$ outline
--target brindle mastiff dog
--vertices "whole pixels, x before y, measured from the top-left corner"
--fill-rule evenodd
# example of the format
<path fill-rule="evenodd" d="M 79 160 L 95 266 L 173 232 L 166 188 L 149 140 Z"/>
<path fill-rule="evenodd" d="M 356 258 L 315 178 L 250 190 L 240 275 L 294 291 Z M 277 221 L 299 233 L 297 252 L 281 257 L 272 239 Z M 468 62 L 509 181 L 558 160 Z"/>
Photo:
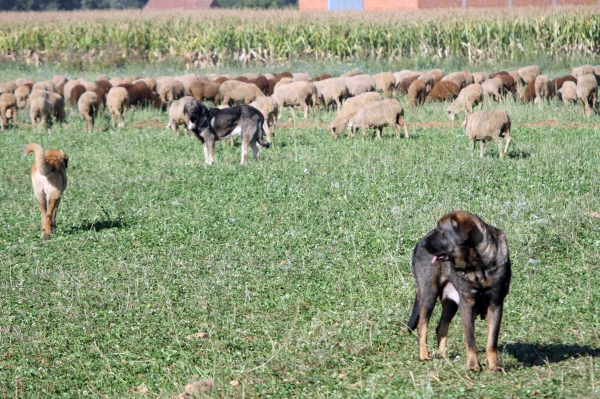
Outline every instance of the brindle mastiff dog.
<path fill-rule="evenodd" d="M 503 232 L 498 229 L 483 222 L 480 218 L 461 210 L 449 213 L 440 219 L 436 228 L 427 234 L 414 248 L 412 260 L 412 271 L 415 279 L 416 295 L 414 306 L 408 325 L 410 330 L 417 329 L 420 360 L 429 359 L 426 341 L 428 323 L 438 298 L 442 304 L 442 315 L 436 330 L 439 351 L 443 357 L 447 357 L 447 336 L 449 324 L 459 308 L 466 342 L 467 362 L 468 369 L 479 369 L 474 327 L 476 317 L 487 318 L 487 346 L 486 351 L 488 367 L 493 370 L 499 370 L 497 350 L 498 339 L 503 309 L 503 301 L 509 290 L 511 270 L 507 240 Z"/>

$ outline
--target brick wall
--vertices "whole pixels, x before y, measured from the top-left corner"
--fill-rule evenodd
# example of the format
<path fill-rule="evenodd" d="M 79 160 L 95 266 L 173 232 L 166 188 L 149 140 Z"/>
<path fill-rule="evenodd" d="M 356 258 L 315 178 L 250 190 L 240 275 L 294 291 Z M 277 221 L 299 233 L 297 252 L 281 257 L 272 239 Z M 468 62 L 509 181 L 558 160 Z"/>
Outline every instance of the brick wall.
<path fill-rule="evenodd" d="M 462 0 L 364 0 L 364 10 L 369 11 L 396 10 L 424 8 L 435 8 L 462 7 Z M 302 11 L 327 11 L 327 0 L 299 0 L 299 9 Z M 508 6 L 510 0 L 466 0 L 467 7 L 499 7 Z M 512 0 L 513 7 L 528 6 L 553 6 L 553 0 Z M 556 0 L 556 5 L 591 5 L 598 4 L 598 0 Z"/>

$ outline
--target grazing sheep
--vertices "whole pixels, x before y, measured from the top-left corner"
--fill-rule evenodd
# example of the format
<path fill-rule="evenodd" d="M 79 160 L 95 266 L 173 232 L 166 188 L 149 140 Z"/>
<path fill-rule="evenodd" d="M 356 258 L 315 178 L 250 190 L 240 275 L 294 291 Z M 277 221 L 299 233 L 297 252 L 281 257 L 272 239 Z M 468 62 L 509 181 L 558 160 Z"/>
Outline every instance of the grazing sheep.
<path fill-rule="evenodd" d="M 483 111 L 479 111 L 467 116 L 463 124 L 466 128 L 466 135 L 470 138 L 472 154 L 474 153 L 476 141 L 480 141 L 480 157 L 483 157 L 486 141 L 491 140 L 497 142 L 499 153 L 499 157 L 502 158 L 506 155 L 509 144 L 512 139 L 510 134 L 511 124 L 510 118 L 505 111 L 498 109 Z M 504 150 L 502 150 L 502 139 L 506 140 Z"/>
<path fill-rule="evenodd" d="M 538 75 L 535 80 L 535 90 L 536 98 L 534 101 L 540 102 L 545 100 L 550 102 L 555 93 L 554 87 L 552 83 L 547 75 Z"/>
<path fill-rule="evenodd" d="M 53 111 L 51 103 L 46 99 L 42 97 L 38 97 L 30 100 L 30 117 L 33 128 L 43 123 L 46 127 L 49 133 L 52 123 L 51 118 Z"/>
<path fill-rule="evenodd" d="M 98 97 L 96 93 L 92 92 L 84 92 L 79 99 L 77 103 L 77 107 L 80 114 L 86 122 L 86 127 L 87 131 L 91 131 L 93 129 L 98 110 L 100 105 Z"/>
<path fill-rule="evenodd" d="M 420 75 L 412 75 L 402 79 L 400 83 L 396 86 L 396 89 L 399 94 L 407 94 L 409 88 L 412 83 L 418 79 Z"/>
<path fill-rule="evenodd" d="M 66 123 L 65 114 L 65 108 L 64 99 L 62 95 L 58 93 L 52 93 L 54 92 L 50 93 L 49 92 L 48 101 L 52 106 L 53 111 L 53 115 L 59 123 Z"/>
<path fill-rule="evenodd" d="M 552 84 L 553 84 L 556 91 L 559 91 L 562 87 L 565 82 L 570 81 L 576 84 L 577 80 L 574 76 L 570 75 L 565 75 L 567 76 L 558 77 L 552 80 Z"/>
<path fill-rule="evenodd" d="M 589 117 L 591 113 L 595 110 L 597 99 L 598 85 L 594 74 L 584 74 L 578 76 L 577 81 L 576 91 L 578 99 L 582 102 L 584 109 L 585 115 Z"/>
<path fill-rule="evenodd" d="M 372 77 L 368 75 L 358 75 L 345 79 L 345 83 L 347 87 L 350 96 L 356 96 L 363 93 L 368 92 L 375 91 L 376 83 Z"/>
<path fill-rule="evenodd" d="M 281 110 L 286 106 L 300 106 L 304 111 L 304 118 L 307 118 L 309 106 L 316 106 L 318 101 L 316 88 L 311 82 L 304 81 L 290 83 L 277 88 L 272 97 L 277 103 L 280 110 Z M 293 110 L 291 115 L 294 116 Z"/>
<path fill-rule="evenodd" d="M 255 84 L 246 83 L 233 80 L 225 82 L 219 87 L 219 94 L 222 99 L 222 103 L 230 105 L 235 104 L 248 104 L 260 97 L 266 96 Z"/>
<path fill-rule="evenodd" d="M 518 69 L 517 72 L 520 78 L 523 80 L 524 84 L 529 84 L 530 81 L 535 80 L 536 77 L 541 74 L 540 69 L 538 66 L 534 65 L 533 66 L 529 66 Z"/>
<path fill-rule="evenodd" d="M 461 90 L 467 86 L 466 81 L 467 83 L 467 79 L 464 72 L 455 72 L 447 75 L 442 78 L 441 81 L 450 81 L 456 84 L 459 88 Z"/>
<path fill-rule="evenodd" d="M 485 96 L 488 98 L 492 95 L 497 102 L 501 101 L 504 89 L 503 81 L 498 77 L 494 77 L 496 78 L 485 80 L 481 85 Z"/>
<path fill-rule="evenodd" d="M 487 74 L 487 72 L 486 72 L 480 71 L 482 72 L 474 72 L 472 75 L 475 83 L 481 84 L 488 79 L 496 77 L 496 76 L 491 77 L 493 76 Z M 508 74 L 507 71 L 506 74 Z"/>
<path fill-rule="evenodd" d="M 4 93 L 0 95 L 0 129 L 3 131 L 8 122 L 8 118 L 12 120 L 13 124 L 17 121 L 17 100 L 14 94 L 10 93 Z"/>
<path fill-rule="evenodd" d="M 379 92 L 383 93 L 384 96 L 390 96 L 395 88 L 395 79 L 393 73 L 389 72 L 384 72 L 372 76 L 375 82 L 375 90 Z"/>
<path fill-rule="evenodd" d="M 319 97 L 325 108 L 327 108 L 330 103 L 335 103 L 338 111 L 341 107 L 341 103 L 349 97 L 348 89 L 345 84 L 343 79 L 329 79 L 320 82 L 325 83 L 320 89 L 318 87 L 317 89 L 319 93 Z M 315 83 L 315 87 L 317 86 Z"/>
<path fill-rule="evenodd" d="M 71 105 L 74 107 L 77 106 L 79 98 L 86 92 L 86 89 L 84 85 L 79 84 L 75 86 L 70 90 L 70 97 L 69 97 Z"/>
<path fill-rule="evenodd" d="M 357 113 L 367 104 L 371 102 L 382 100 L 381 94 L 374 92 L 369 92 L 347 99 L 333 121 L 329 124 L 330 134 L 333 138 L 337 138 L 339 133 L 341 133 L 346 128 L 348 123 L 354 116 Z"/>
<path fill-rule="evenodd" d="M 220 83 L 212 82 L 199 81 L 194 83 L 190 87 L 190 95 L 200 102 L 203 101 L 211 101 L 215 105 L 220 101 L 219 89 L 221 85 Z"/>
<path fill-rule="evenodd" d="M 259 110 L 263 115 L 265 119 L 264 123 L 263 128 L 267 137 L 267 141 L 271 143 L 271 129 L 274 128 L 278 118 L 279 110 L 277 102 L 273 98 L 265 96 L 260 98 L 249 104 L 251 106 Z"/>
<path fill-rule="evenodd" d="M 0 94 L 9 93 L 14 93 L 18 86 L 13 82 L 5 82 L 0 84 Z"/>
<path fill-rule="evenodd" d="M 433 89 L 429 94 L 428 99 L 433 102 L 437 102 L 450 101 L 455 99 L 458 95 L 460 91 L 458 86 L 454 82 L 448 81 L 440 81 L 434 85 Z"/>
<path fill-rule="evenodd" d="M 110 88 L 106 100 L 106 104 L 111 117 L 111 122 L 118 128 L 124 128 L 124 114 L 126 110 L 130 107 L 130 98 L 128 90 L 124 87 L 117 87 Z"/>
<path fill-rule="evenodd" d="M 413 106 L 420 106 L 424 104 L 427 96 L 426 82 L 417 78 L 415 81 L 413 81 L 408 90 L 408 94 L 409 104 Z"/>
<path fill-rule="evenodd" d="M 535 79 L 533 79 L 525 86 L 525 90 L 522 92 L 521 99 L 525 103 L 534 101 L 535 97 Z"/>
<path fill-rule="evenodd" d="M 472 113 L 473 111 L 473 106 L 477 104 L 481 105 L 483 98 L 483 90 L 481 85 L 477 84 L 471 84 L 460 91 L 460 92 L 457 98 L 447 109 L 447 114 L 451 120 L 454 120 L 456 115 L 461 112 Z"/>
<path fill-rule="evenodd" d="M 377 138 L 381 139 L 383 127 L 392 126 L 396 129 L 397 138 L 400 138 L 401 132 L 400 126 L 402 125 L 404 129 L 404 138 L 409 139 L 406 123 L 404 119 L 404 111 L 402 106 L 396 99 L 387 99 L 365 104 L 361 110 L 350 120 L 348 127 L 353 137 L 360 127 L 363 131 L 363 137 L 365 139 L 368 127 L 377 129 Z"/>
<path fill-rule="evenodd" d="M 16 98 L 18 108 L 21 109 L 25 108 L 27 106 L 27 102 L 31 91 L 30 87 L 26 86 L 22 85 L 24 86 L 20 86 L 15 90 L 14 94 Z"/>
<path fill-rule="evenodd" d="M 189 121 L 189 116 L 184 114 L 184 108 L 185 104 L 191 101 L 194 101 L 194 97 L 190 96 L 185 96 L 171 103 L 169 110 L 169 123 L 165 128 L 170 129 L 174 132 L 172 133 L 178 134 L 177 130 L 179 125 L 184 125 L 186 136 L 189 131 L 188 127 Z M 189 134 L 191 135 L 191 131 Z"/>
<path fill-rule="evenodd" d="M 566 105 L 571 101 L 574 103 L 576 103 L 578 99 L 577 94 L 577 84 L 572 81 L 565 81 L 560 89 L 557 93 L 560 100 Z"/>

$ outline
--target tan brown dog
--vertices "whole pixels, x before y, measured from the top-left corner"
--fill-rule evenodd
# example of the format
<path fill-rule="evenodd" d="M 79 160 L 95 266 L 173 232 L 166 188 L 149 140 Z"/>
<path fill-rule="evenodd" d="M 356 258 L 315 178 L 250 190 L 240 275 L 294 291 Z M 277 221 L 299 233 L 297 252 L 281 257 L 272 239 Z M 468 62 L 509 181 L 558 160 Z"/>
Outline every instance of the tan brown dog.
<path fill-rule="evenodd" d="M 439 352 L 447 358 L 447 335 L 450 322 L 459 308 L 466 343 L 467 359 L 467 368 L 473 370 L 479 368 L 474 326 L 476 317 L 487 318 L 487 344 L 486 351 L 488 367 L 493 370 L 501 370 L 498 363 L 497 346 L 503 308 L 503 301 L 509 290 L 511 270 L 507 240 L 502 231 L 485 223 L 478 217 L 464 211 L 454 211 L 446 215 L 439 220 L 437 228 L 428 233 L 414 248 L 412 260 L 412 269 L 416 287 L 416 298 L 408 326 L 411 331 L 417 329 L 419 345 L 419 356 L 421 360 L 429 360 L 426 338 L 428 323 L 438 298 L 442 304 L 442 315 L 436 331 Z"/>
<path fill-rule="evenodd" d="M 31 178 L 35 196 L 40 208 L 42 219 L 42 238 L 48 238 L 56 229 L 56 213 L 63 193 L 67 185 L 66 169 L 68 165 L 68 157 L 63 150 L 49 150 L 45 152 L 39 144 L 35 143 L 29 143 L 25 148 L 26 155 L 31 152 L 35 152 L 35 161 L 31 168 Z"/>

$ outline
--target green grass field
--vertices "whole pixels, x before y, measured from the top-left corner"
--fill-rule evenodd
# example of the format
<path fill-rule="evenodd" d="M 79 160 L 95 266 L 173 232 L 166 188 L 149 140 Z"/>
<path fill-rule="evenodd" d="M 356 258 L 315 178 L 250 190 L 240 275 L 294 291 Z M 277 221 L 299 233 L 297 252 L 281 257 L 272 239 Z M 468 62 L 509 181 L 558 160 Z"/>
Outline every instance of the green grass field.
<path fill-rule="evenodd" d="M 331 139 L 325 127 L 335 114 L 319 112 L 276 129 L 275 146 L 261 151 L 261 160 L 239 166 L 240 146 L 217 145 L 215 167 L 204 166 L 200 141 L 166 131 L 167 116 L 152 110 L 128 113 L 124 130 L 113 130 L 104 115 L 93 133 L 85 133 L 83 120 L 70 110 L 68 128 L 57 125 L 50 135 L 25 126 L 0 132 L 0 396 L 4 398 L 91 397 L 173 397 L 190 382 L 213 378 L 216 387 L 206 397 L 305 397 L 309 398 L 484 397 L 599 397 L 600 389 L 599 284 L 600 222 L 589 214 L 600 209 L 599 117 L 584 118 L 581 106 L 500 104 L 513 119 L 513 139 L 508 158 L 499 160 L 494 145 L 489 145 L 484 159 L 471 155 L 463 129 L 447 120 L 442 103 L 405 111 L 411 139 L 397 139 L 386 129 L 383 139 Z M 446 212 L 464 208 L 503 230 L 509 239 L 514 275 L 500 335 L 500 357 L 505 373 L 467 372 L 460 319 L 455 319 L 450 330 L 450 360 L 418 361 L 416 337 L 405 328 L 414 296 L 410 259 L 413 246 Z M 24 144 L 34 141 L 46 148 L 62 148 L 69 156 L 68 187 L 58 212 L 58 232 L 45 242 L 40 237 L 40 215 L 32 194 L 29 170 L 34 156 L 23 157 Z M 481 362 L 484 358 L 485 322 L 476 322 Z M 208 333 L 208 338 L 186 338 L 198 332 Z M 285 111 L 280 121 L 287 122 L 291 114 Z M 24 111 L 21 122 L 29 123 Z"/>

